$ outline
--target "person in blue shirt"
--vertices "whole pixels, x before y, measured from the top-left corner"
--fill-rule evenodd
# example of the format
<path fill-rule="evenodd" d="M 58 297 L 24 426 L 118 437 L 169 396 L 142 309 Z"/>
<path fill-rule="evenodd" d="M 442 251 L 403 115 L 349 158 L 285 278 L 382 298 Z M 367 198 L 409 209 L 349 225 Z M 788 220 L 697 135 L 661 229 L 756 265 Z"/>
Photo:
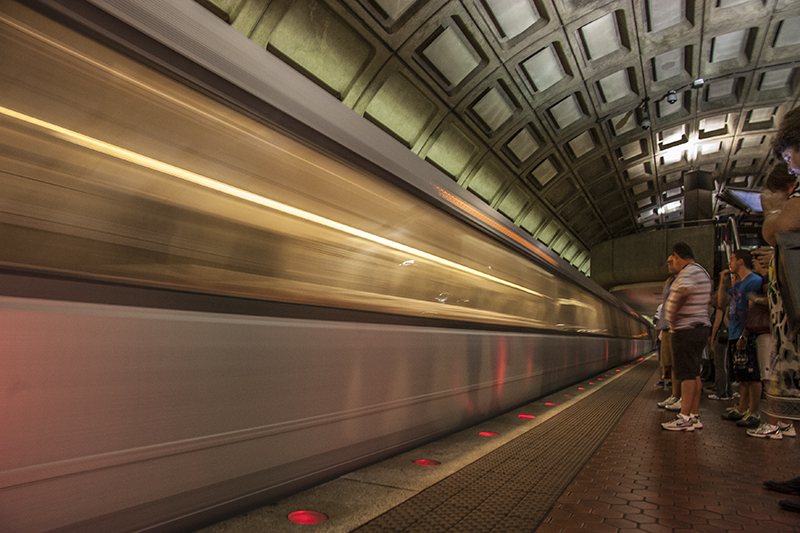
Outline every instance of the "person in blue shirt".
<path fill-rule="evenodd" d="M 737 421 L 737 425 L 745 427 L 757 427 L 761 422 L 758 413 L 759 404 L 762 391 L 762 385 L 754 335 L 743 335 L 745 327 L 745 315 L 749 305 L 748 293 L 758 293 L 762 283 L 762 278 L 750 270 L 752 259 L 750 251 L 741 249 L 734 251 L 730 257 L 729 269 L 722 270 L 717 297 L 719 307 L 728 306 L 729 327 L 728 360 L 733 376 L 733 381 L 737 381 L 741 384 L 739 405 L 722 415 L 723 419 Z M 729 290 L 731 273 L 736 280 Z"/>

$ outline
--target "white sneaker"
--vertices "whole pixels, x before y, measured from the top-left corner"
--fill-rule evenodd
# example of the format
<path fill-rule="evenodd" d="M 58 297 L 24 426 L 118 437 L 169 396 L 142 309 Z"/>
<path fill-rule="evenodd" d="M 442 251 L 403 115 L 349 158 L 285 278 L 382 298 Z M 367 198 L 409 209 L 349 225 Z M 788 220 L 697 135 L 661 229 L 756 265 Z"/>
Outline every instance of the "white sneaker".
<path fill-rule="evenodd" d="M 662 428 L 672 431 L 693 431 L 695 428 L 691 418 L 685 418 L 681 415 L 678 415 L 676 419 L 672 421 L 668 422 L 662 423 Z"/>
<path fill-rule="evenodd" d="M 782 432 L 780 430 L 779 426 L 774 426 L 765 422 L 756 428 L 750 429 L 747 430 L 747 435 L 760 438 L 779 439 L 783 438 Z"/>
<path fill-rule="evenodd" d="M 709 394 L 708 397 L 709 399 L 714 400 L 720 400 L 725 401 L 730 400 L 733 398 L 731 397 L 721 397 L 716 394 Z"/>
<path fill-rule="evenodd" d="M 666 410 L 674 412 L 678 412 L 681 411 L 681 399 L 678 399 L 677 401 L 673 403 L 666 406 L 665 407 Z"/>
<path fill-rule="evenodd" d="M 663 408 L 664 408 L 669 405 L 671 405 L 678 401 L 679 401 L 679 399 L 673 396 L 671 396 L 665 400 L 661 402 L 658 402 L 658 407 Z"/>
<path fill-rule="evenodd" d="M 690 417 L 693 425 L 695 429 L 701 429 L 703 428 L 703 424 L 701 420 L 700 419 L 699 415 L 695 415 Z"/>
<path fill-rule="evenodd" d="M 796 431 L 793 423 L 789 423 L 789 424 L 785 426 L 779 421 L 778 427 L 782 435 L 788 437 L 796 437 Z"/>

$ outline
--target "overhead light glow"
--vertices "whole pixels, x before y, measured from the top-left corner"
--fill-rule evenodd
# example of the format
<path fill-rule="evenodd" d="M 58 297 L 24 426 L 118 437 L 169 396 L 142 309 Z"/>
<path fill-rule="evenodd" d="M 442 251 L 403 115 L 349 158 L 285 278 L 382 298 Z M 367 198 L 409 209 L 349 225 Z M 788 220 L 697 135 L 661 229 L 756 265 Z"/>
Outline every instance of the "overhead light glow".
<path fill-rule="evenodd" d="M 680 209 L 683 203 L 679 200 L 668 203 L 663 206 L 658 208 L 658 214 L 664 214 L 676 211 Z"/>

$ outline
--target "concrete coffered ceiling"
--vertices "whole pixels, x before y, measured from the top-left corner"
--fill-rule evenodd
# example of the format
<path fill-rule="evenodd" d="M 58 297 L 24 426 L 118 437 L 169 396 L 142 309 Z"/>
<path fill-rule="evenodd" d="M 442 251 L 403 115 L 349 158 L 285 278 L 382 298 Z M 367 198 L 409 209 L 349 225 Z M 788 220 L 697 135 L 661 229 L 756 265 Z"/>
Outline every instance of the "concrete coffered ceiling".
<path fill-rule="evenodd" d="M 783 115 L 795 106 L 800 88 L 800 1 L 789 0 L 198 0 L 239 32 L 289 64 L 379 127 L 586 273 L 590 270 L 589 249 L 609 239 L 677 224 L 683 220 L 684 174 L 690 170 L 708 170 L 719 187 L 757 191 L 773 164 L 767 148 Z M 717 200 L 714 215 L 733 212 L 731 206 Z"/>

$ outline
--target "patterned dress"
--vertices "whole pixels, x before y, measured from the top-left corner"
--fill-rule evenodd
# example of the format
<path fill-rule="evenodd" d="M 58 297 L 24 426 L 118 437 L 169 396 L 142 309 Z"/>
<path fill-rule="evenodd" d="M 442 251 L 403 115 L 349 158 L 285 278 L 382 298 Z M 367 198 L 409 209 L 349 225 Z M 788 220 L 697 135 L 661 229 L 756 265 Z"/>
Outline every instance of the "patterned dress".
<path fill-rule="evenodd" d="M 770 313 L 771 330 L 774 340 L 771 361 L 774 381 L 768 382 L 766 389 L 767 402 L 761 409 L 769 415 L 785 419 L 800 420 L 800 335 L 789 335 L 788 318 L 784 308 L 778 284 L 775 260 L 774 256 L 769 269 L 770 280 L 768 294 Z M 800 186 L 797 186 L 789 198 L 800 197 Z"/>

